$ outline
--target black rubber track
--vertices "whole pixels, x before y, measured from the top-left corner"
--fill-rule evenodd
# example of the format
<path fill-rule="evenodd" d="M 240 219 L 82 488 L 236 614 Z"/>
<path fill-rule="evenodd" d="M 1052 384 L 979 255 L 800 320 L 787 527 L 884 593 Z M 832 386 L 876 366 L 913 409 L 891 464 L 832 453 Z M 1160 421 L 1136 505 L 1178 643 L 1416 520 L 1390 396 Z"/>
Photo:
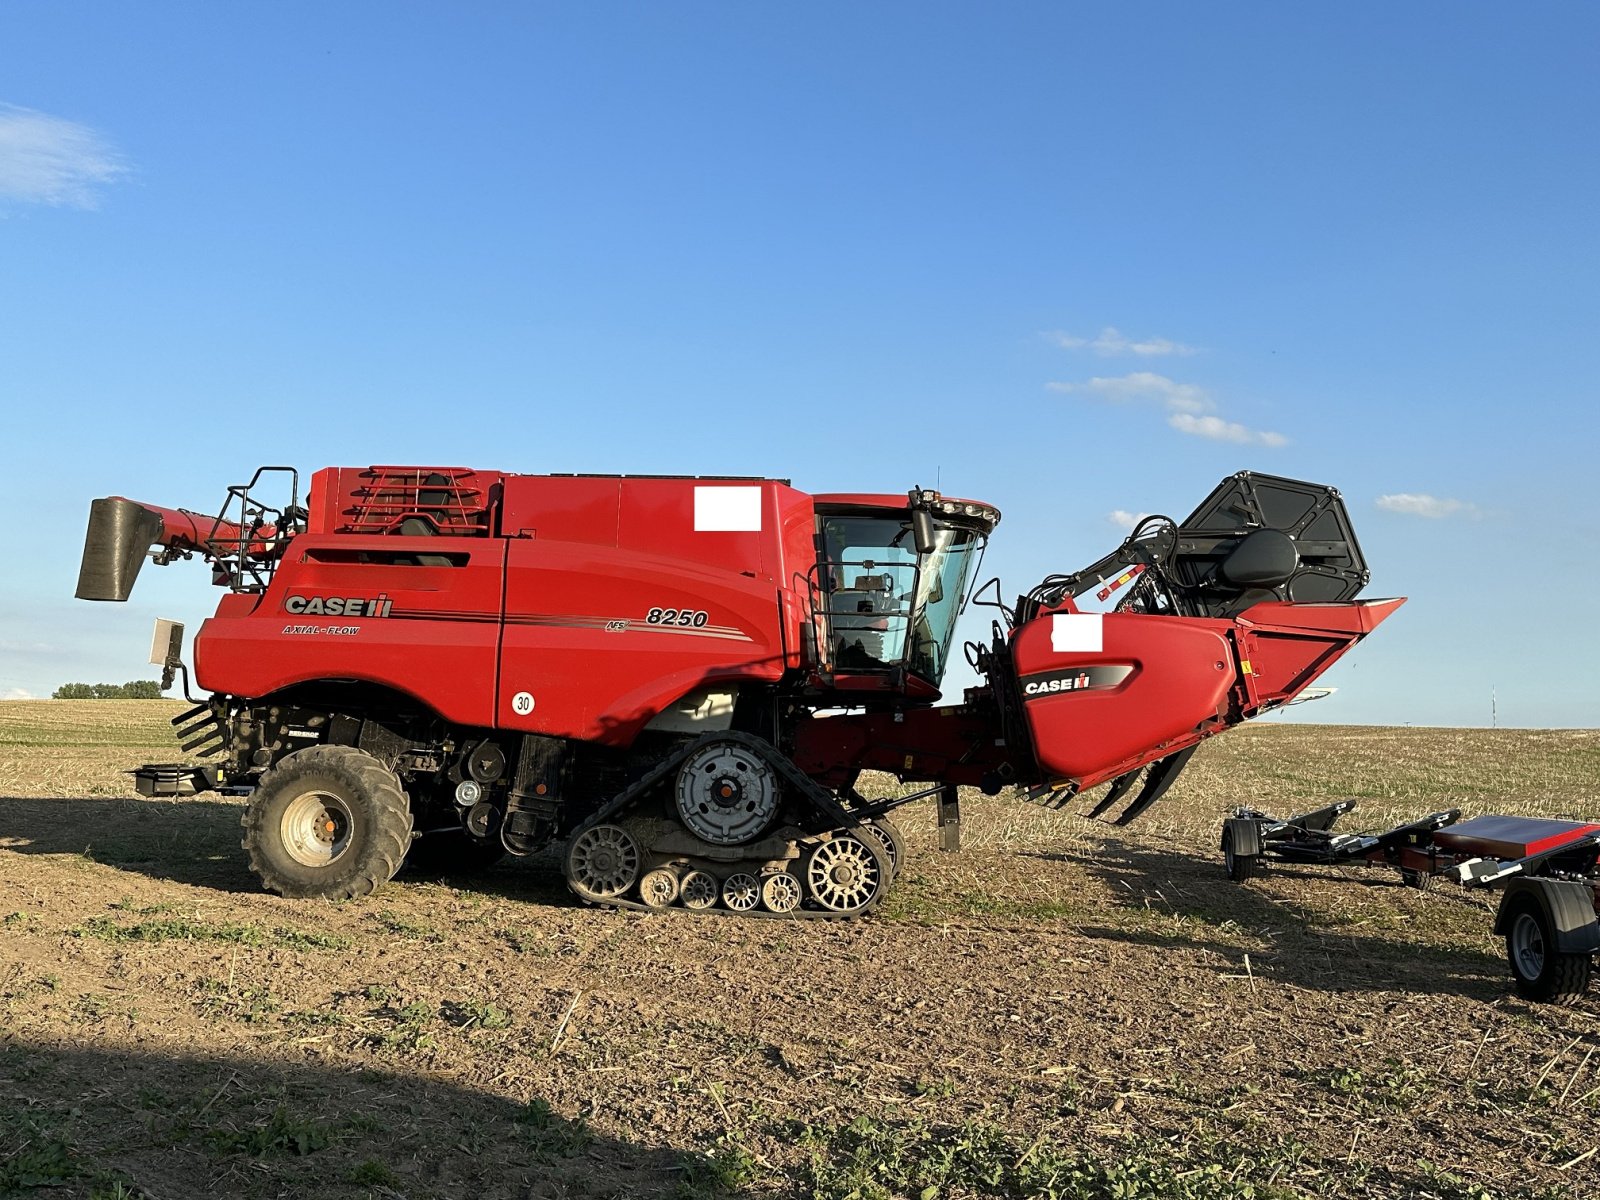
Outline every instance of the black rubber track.
<path fill-rule="evenodd" d="M 862 827 L 861 817 L 846 810 L 837 799 L 798 769 L 794 764 L 763 739 L 739 732 L 725 731 L 706 734 L 673 753 L 575 827 L 566 841 L 569 852 L 573 840 L 588 829 L 610 821 L 670 778 L 682 763 L 705 745 L 718 741 L 739 745 L 756 754 L 779 774 L 797 794 L 806 798 L 825 819 L 832 832 L 851 834 L 866 847 L 877 863 L 882 881 L 873 899 L 856 910 L 839 912 L 798 909 L 784 915 L 751 910 L 727 915 L 809 919 L 850 919 L 872 911 L 882 900 L 894 880 L 895 870 L 880 838 Z M 583 903 L 601 907 L 623 908 L 654 913 L 672 911 L 675 905 L 659 909 L 621 898 L 591 899 L 572 891 Z M 715 913 L 715 907 L 697 913 Z"/>

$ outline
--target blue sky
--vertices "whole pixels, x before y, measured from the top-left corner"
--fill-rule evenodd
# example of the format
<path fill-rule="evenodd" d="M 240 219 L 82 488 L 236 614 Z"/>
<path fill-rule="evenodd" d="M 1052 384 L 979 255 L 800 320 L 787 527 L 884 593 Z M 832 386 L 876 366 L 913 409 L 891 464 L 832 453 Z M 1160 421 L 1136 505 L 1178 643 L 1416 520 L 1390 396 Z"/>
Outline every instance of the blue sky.
<path fill-rule="evenodd" d="M 1411 603 L 1329 676 L 1340 692 L 1302 712 L 1322 721 L 1486 725 L 1494 691 L 1502 725 L 1600 725 L 1596 485 L 1600 235 L 1600 11 L 1589 5 L 348 4 L 118 5 L 14 1 L 0 13 L 0 408 L 6 415 L 0 694 L 46 694 L 64 680 L 141 677 L 152 616 L 199 621 L 216 601 L 200 563 L 146 570 L 126 607 L 71 599 L 88 500 L 111 493 L 208 510 L 260 463 L 442 462 L 513 470 L 769 474 L 815 491 L 932 485 L 995 502 L 1006 514 L 988 558 L 1011 594 L 1097 558 L 1120 539 L 1119 513 L 1185 513 L 1226 473 L 1247 468 L 1334 483 L 1345 493 L 1375 577 L 1367 595 L 1408 595 Z"/>

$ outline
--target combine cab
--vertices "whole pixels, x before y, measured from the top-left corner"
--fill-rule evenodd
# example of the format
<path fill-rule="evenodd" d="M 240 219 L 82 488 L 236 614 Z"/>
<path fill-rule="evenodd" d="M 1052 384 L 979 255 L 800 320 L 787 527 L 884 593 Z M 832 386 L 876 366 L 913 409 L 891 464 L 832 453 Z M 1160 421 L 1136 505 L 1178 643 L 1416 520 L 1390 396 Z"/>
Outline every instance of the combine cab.
<path fill-rule="evenodd" d="M 965 649 L 982 682 L 955 704 L 938 703 L 978 559 L 1001 514 L 989 505 L 933 493 L 807 495 L 776 479 L 521 475 L 459 468 L 378 466 L 317 471 L 303 508 L 296 472 L 265 467 L 213 517 L 113 497 L 93 502 L 78 596 L 124 601 L 142 563 L 201 555 L 227 593 L 194 640 L 195 681 L 211 695 L 178 721 L 185 748 L 213 758 L 202 770 L 147 769 L 148 788 L 221 786 L 248 794 L 244 846 L 264 886 L 287 896 L 351 897 L 368 893 L 408 860 L 462 868 L 563 843 L 572 891 L 590 902 L 811 917 L 858 915 L 880 901 L 904 853 L 889 813 L 900 804 L 934 794 L 951 846 L 959 826 L 958 785 L 1056 803 L 1113 780 L 1096 816 L 1144 783 L 1118 819 L 1130 821 L 1166 791 L 1200 740 L 1293 699 L 1402 601 L 1356 601 L 1368 575 L 1342 502 L 1332 489 L 1248 472 L 1226 479 L 1185 522 L 1148 517 L 1113 554 L 1079 573 L 1052 577 L 997 612 L 988 641 Z M 925 786 L 871 803 L 854 786 L 867 768 Z M 172 674 L 184 668 L 169 630 L 158 657 Z M 260 498 L 274 480 L 288 493 L 276 507 Z"/>

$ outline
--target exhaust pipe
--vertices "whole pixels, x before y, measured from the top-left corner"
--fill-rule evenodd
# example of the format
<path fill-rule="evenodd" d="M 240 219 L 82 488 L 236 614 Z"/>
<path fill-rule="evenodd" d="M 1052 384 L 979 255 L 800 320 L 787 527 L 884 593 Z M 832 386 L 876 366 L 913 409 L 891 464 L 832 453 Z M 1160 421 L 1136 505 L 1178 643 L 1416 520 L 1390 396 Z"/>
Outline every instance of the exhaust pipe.
<path fill-rule="evenodd" d="M 75 596 L 80 599 L 106 601 L 127 601 L 149 549 L 163 537 L 164 523 L 162 516 L 137 502 L 118 497 L 96 499 L 92 503 Z"/>

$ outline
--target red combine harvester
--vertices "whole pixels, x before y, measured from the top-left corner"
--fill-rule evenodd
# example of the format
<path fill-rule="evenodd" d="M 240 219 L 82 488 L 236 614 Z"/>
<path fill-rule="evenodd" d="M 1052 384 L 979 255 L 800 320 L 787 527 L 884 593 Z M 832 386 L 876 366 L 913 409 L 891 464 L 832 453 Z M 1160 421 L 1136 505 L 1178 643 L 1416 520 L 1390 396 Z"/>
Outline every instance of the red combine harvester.
<path fill-rule="evenodd" d="M 149 793 L 220 787 L 248 796 L 243 846 L 265 887 L 291 897 L 349 897 L 368 893 L 410 857 L 465 867 L 563 842 L 569 886 L 587 902 L 822 917 L 860 914 L 885 895 L 903 851 L 888 813 L 909 800 L 936 795 L 947 847 L 959 832 L 958 786 L 1021 787 L 1030 800 L 1058 806 L 1085 789 L 1114 780 L 1096 815 L 1145 783 L 1117 820 L 1129 822 L 1166 791 L 1201 740 L 1291 701 L 1403 601 L 1354 599 L 1369 576 L 1339 493 L 1328 487 L 1246 472 L 1225 479 L 1186 521 L 1147 517 L 1114 553 L 1078 573 L 1050 577 L 1007 607 L 995 581 L 971 594 L 968 582 L 1001 515 L 991 506 L 935 493 L 808 495 L 772 479 L 526 475 L 453 468 L 378 466 L 317 471 L 304 508 L 294 470 L 264 467 L 211 517 L 114 497 L 93 501 L 77 596 L 124 601 L 143 561 L 203 556 L 228 592 L 194 639 L 195 680 L 212 695 L 176 721 L 185 750 L 220 757 L 214 767 L 153 766 L 136 773 Z M 958 614 L 969 599 L 996 609 L 990 640 L 965 646 L 981 682 L 955 704 L 939 704 Z M 865 769 L 930 786 L 871 802 L 854 786 Z M 158 626 L 159 661 L 181 671 L 181 628 Z M 289 494 L 279 508 L 260 498 L 267 478 Z"/>

